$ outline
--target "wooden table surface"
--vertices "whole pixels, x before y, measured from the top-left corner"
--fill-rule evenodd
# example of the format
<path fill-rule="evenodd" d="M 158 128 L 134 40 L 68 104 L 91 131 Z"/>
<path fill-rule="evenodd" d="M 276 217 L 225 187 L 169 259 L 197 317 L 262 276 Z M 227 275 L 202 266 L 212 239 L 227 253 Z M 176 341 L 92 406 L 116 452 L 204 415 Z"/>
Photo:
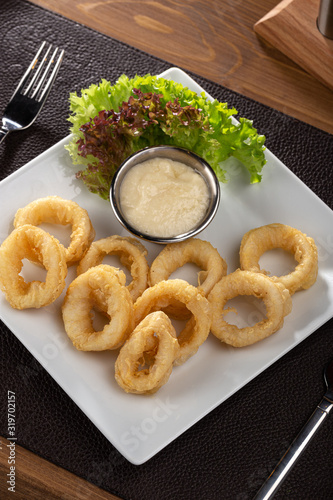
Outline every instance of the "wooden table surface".
<path fill-rule="evenodd" d="M 32 2 L 129 44 L 161 58 L 176 66 L 184 68 L 233 90 L 333 134 L 333 91 L 326 87 L 283 54 L 256 35 L 253 28 L 254 24 L 280 3 L 275 0 L 70 0 L 32 0 Z M 333 54 L 333 41 L 325 39 Z M 318 3 L 318 11 L 320 0 L 304 0 Z"/>
<path fill-rule="evenodd" d="M 231 89 L 330 133 L 333 133 L 333 92 L 265 41 L 258 38 L 253 29 L 254 24 L 278 4 L 276 0 L 88 0 L 29 0 L 34 3 L 161 58 L 172 64 L 194 72 Z M 16 446 L 19 475 L 17 479 L 17 498 L 32 499 L 116 499 L 107 493 L 21 448 Z M 0 437 L 0 472 L 7 471 L 8 466 L 5 452 L 8 442 Z M 6 484 L 0 483 L 0 496 L 8 493 Z"/>

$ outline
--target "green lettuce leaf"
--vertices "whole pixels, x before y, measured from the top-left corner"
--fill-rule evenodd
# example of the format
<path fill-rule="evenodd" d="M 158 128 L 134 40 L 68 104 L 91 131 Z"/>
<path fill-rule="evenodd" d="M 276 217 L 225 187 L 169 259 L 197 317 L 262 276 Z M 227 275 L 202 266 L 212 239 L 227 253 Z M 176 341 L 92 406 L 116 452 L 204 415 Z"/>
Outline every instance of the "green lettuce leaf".
<path fill-rule="evenodd" d="M 238 159 L 250 173 L 250 183 L 260 182 L 262 169 L 266 162 L 264 152 L 265 137 L 258 134 L 251 121 L 241 117 L 238 123 L 232 118 L 238 111 L 216 100 L 208 100 L 204 93 L 198 94 L 176 82 L 148 74 L 130 79 L 123 74 L 114 85 L 105 80 L 82 91 L 80 96 L 75 93 L 70 93 L 70 113 L 69 120 L 73 137 L 67 148 L 74 164 L 80 164 L 86 167 L 77 174 L 87 186 L 89 190 L 107 199 L 112 178 L 119 165 L 127 156 L 144 147 L 161 144 L 170 144 L 190 149 L 202 157 L 211 165 L 221 182 L 227 182 L 226 172 L 223 163 L 226 159 L 232 156 Z"/>

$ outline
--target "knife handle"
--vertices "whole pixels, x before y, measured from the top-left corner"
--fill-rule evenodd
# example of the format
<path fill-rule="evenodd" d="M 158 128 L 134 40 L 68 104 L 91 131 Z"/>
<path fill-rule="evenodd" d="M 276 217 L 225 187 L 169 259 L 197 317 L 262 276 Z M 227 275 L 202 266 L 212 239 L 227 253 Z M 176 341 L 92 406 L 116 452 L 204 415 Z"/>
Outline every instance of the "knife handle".
<path fill-rule="evenodd" d="M 326 417 L 333 406 L 333 402 L 324 396 L 314 412 L 290 446 L 275 468 L 257 493 L 253 500 L 268 500 L 272 498 L 295 463 L 309 442 L 323 422 Z"/>

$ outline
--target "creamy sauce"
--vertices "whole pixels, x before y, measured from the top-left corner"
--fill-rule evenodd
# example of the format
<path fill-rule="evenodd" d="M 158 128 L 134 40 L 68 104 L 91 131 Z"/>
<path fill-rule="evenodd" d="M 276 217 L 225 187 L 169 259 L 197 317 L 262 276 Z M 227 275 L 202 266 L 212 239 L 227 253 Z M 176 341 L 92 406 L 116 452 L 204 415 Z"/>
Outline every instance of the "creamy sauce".
<path fill-rule="evenodd" d="M 180 162 L 164 158 L 155 158 L 143 162 L 135 166 L 127 173 L 122 182 L 120 192 L 120 203 L 123 214 L 132 227 L 144 234 L 157 237 L 167 238 L 187 232 L 196 226 L 201 220 L 205 214 L 209 203 L 209 191 L 204 179 L 190 167 Z"/>

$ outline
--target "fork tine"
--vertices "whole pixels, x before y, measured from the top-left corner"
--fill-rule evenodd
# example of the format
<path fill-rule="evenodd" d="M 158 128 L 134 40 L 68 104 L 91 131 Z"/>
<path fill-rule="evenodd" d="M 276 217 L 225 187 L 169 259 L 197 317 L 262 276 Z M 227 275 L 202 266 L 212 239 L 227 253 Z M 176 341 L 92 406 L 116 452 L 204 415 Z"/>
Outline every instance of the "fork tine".
<path fill-rule="evenodd" d="M 28 94 L 31 88 L 32 89 L 35 82 L 41 71 L 43 66 L 47 59 L 49 53 L 51 49 L 52 45 L 50 45 L 47 50 L 41 62 L 35 72 L 33 77 L 30 82 L 28 86 L 23 93 L 24 95 L 28 95 Z M 36 62 L 36 63 L 33 68 L 33 71 L 37 63 L 37 59 Z M 34 95 L 30 96 L 33 97 L 33 96 Z"/>
<path fill-rule="evenodd" d="M 60 54 L 55 64 L 55 57 L 58 50 L 58 48 L 57 47 L 53 54 L 47 69 L 44 74 L 43 77 L 43 81 L 44 81 L 48 71 L 51 64 L 54 64 L 54 67 L 50 76 L 41 94 L 37 100 L 40 102 L 45 101 L 56 77 L 63 59 L 64 51 L 63 49 Z"/>
<path fill-rule="evenodd" d="M 23 89 L 29 78 L 32 71 L 37 63 L 39 57 L 46 43 L 44 40 L 37 52 L 30 64 L 18 85 L 14 93 L 19 92 Z"/>
<path fill-rule="evenodd" d="M 42 76 L 39 81 L 31 96 L 31 98 L 35 98 L 37 95 L 43 84 L 51 66 L 53 63 L 56 54 L 58 50 L 58 48 L 56 48 L 53 53 Z M 47 59 L 48 54 L 52 46 L 50 46 L 45 56 L 42 64 L 44 64 L 44 63 Z"/>

